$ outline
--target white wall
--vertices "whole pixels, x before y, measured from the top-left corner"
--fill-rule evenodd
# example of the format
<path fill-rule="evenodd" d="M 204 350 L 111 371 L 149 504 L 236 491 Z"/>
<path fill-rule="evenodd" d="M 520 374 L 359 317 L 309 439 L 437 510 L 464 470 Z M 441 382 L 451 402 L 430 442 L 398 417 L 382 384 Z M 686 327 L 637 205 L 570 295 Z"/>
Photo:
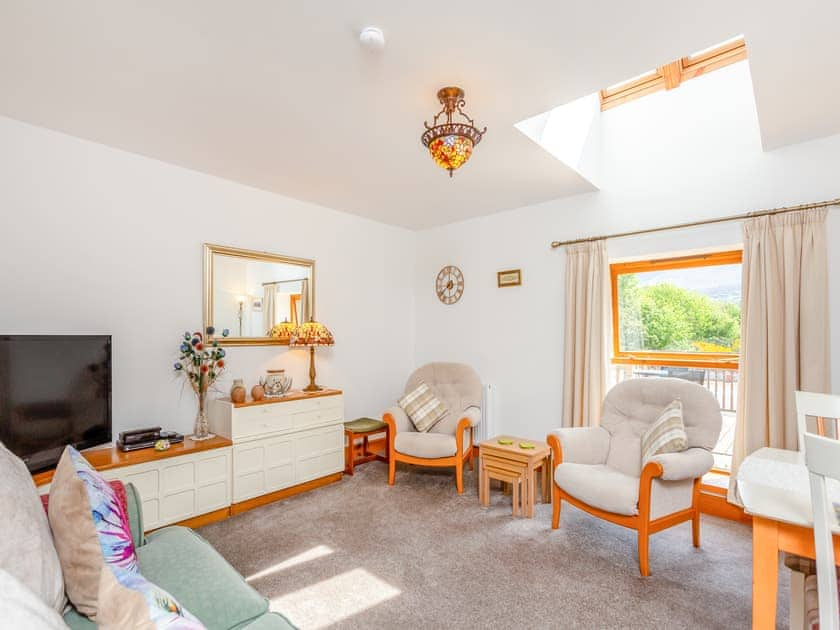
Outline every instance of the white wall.
<path fill-rule="evenodd" d="M 189 431 L 194 413 L 194 401 L 169 372 L 181 331 L 201 327 L 201 243 L 210 242 L 316 259 L 317 316 L 336 333 L 337 346 L 318 351 L 319 382 L 345 389 L 348 417 L 376 414 L 392 402 L 413 367 L 434 359 L 473 363 L 484 382 L 496 384 L 501 429 L 538 438 L 560 423 L 563 371 L 564 252 L 549 248 L 550 241 L 681 222 L 840 196 L 840 135 L 767 153 L 762 152 L 746 65 L 695 80 L 670 93 L 661 93 L 609 111 L 597 123 L 599 191 L 413 233 L 5 119 L 0 117 L 0 333 L 111 333 L 114 337 L 114 430 L 153 424 Z M 736 223 L 609 242 L 611 257 L 618 258 L 738 244 L 741 230 Z M 307 358 L 305 351 L 266 347 L 231 349 L 223 392 L 235 376 L 253 384 L 266 368 L 285 367 L 299 386 L 306 382 Z M 459 304 L 444 306 L 434 295 L 434 278 L 445 264 L 459 265 L 466 275 L 466 290 Z M 831 247 L 831 313 L 840 314 L 840 247 Z M 496 271 L 511 268 L 523 269 L 522 287 L 497 289 Z M 840 238 L 840 210 L 834 210 L 829 223 L 833 242 Z M 832 328 L 833 355 L 840 356 L 840 324 Z M 717 75 L 727 98 L 706 89 Z M 833 371 L 834 390 L 840 391 L 840 362 Z"/>
<path fill-rule="evenodd" d="M 50 333 L 112 333 L 114 431 L 157 424 L 181 431 L 191 430 L 195 407 L 191 392 L 172 376 L 171 368 L 183 330 L 200 330 L 202 314 L 202 243 L 209 242 L 316 259 L 316 316 L 335 332 L 336 347 L 317 350 L 318 382 L 345 390 L 347 417 L 380 413 L 400 390 L 413 362 L 413 275 L 415 235 L 411 232 L 251 188 L 0 117 L 0 334 Z M 308 352 L 276 347 L 228 349 L 229 372 L 218 387 L 227 392 L 232 377 L 244 377 L 250 385 L 268 368 L 286 368 L 299 387 L 307 382 Z"/>
<path fill-rule="evenodd" d="M 840 135 L 765 153 L 761 150 L 751 91 L 738 81 L 737 73 L 721 72 L 688 83 L 671 93 L 661 93 L 609 111 L 602 117 L 601 191 L 509 211 L 421 232 L 417 243 L 416 364 L 442 359 L 472 363 L 484 382 L 497 385 L 499 430 L 537 438 L 559 425 L 562 406 L 565 253 L 550 248 L 550 242 L 742 213 L 748 211 L 840 197 Z M 612 259 L 740 244 L 740 224 L 732 223 L 608 242 Z M 434 278 L 439 269 L 450 263 L 462 268 L 467 286 L 459 304 L 444 306 L 434 295 Z M 717 74 L 728 84 L 727 100 L 716 100 L 706 93 L 705 108 L 697 106 L 695 89 Z M 840 313 L 840 248 L 830 247 L 831 306 L 835 321 Z M 514 288 L 496 288 L 496 271 L 521 267 L 524 285 Z M 829 227 L 831 243 L 840 241 L 840 209 L 830 211 Z M 840 323 L 832 329 L 833 356 L 840 356 Z M 833 389 L 840 392 L 840 360 L 833 369 Z"/>

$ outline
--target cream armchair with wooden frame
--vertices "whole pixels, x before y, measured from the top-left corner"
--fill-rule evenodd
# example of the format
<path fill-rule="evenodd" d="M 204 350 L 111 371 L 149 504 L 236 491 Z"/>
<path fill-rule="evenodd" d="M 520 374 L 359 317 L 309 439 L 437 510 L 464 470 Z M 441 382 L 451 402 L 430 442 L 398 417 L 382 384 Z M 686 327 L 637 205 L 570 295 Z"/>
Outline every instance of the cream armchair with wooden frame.
<path fill-rule="evenodd" d="M 595 516 L 637 531 L 640 573 L 649 576 L 648 541 L 650 535 L 686 521 L 692 521 L 693 546 L 700 546 L 700 517 L 698 499 L 701 478 L 714 465 L 711 450 L 718 440 L 722 422 L 720 408 L 714 396 L 702 386 L 677 378 L 639 378 L 625 381 L 612 388 L 604 399 L 600 426 L 559 429 L 548 435 L 547 440 L 552 449 L 554 465 L 553 508 L 552 528 L 557 529 L 563 500 Z M 688 447 L 682 452 L 657 455 L 643 467 L 641 456 L 641 437 L 669 403 L 676 399 L 681 399 Z"/>
<path fill-rule="evenodd" d="M 479 424 L 481 415 L 480 409 L 482 388 L 479 377 L 471 367 L 463 364 L 438 362 L 425 365 L 416 370 L 409 378 L 404 393 L 410 392 L 424 382 L 429 386 L 436 396 L 447 408 L 447 414 L 427 432 L 418 432 L 402 408 L 396 405 L 386 410 L 382 417 L 388 428 L 389 485 L 395 485 L 396 462 L 433 467 L 455 467 L 457 493 L 463 493 L 463 466 L 466 461 L 473 470 L 473 447 L 474 427 Z"/>

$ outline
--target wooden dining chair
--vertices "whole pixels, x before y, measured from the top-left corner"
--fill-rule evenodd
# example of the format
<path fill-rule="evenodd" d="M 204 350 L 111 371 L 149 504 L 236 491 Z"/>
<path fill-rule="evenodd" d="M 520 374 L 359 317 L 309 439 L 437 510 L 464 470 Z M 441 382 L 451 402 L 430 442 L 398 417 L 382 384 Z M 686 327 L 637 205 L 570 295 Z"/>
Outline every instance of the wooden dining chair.
<path fill-rule="evenodd" d="M 803 436 L 808 433 L 807 418 L 811 417 L 815 419 L 815 430 L 810 432 L 825 437 L 840 439 L 840 396 L 836 395 L 801 391 L 796 391 L 797 420 L 800 452 L 803 448 Z"/>
<path fill-rule="evenodd" d="M 809 471 L 811 500 L 813 512 L 819 610 L 819 626 L 821 630 L 840 630 L 840 605 L 838 601 L 838 577 L 835 560 L 832 530 L 838 527 L 838 516 L 834 506 L 827 492 L 827 478 L 840 481 L 840 441 L 806 432 L 804 436 L 805 463 Z"/>
<path fill-rule="evenodd" d="M 818 393 L 796 391 L 797 421 L 799 449 L 804 463 L 804 436 L 809 432 L 825 437 L 840 438 L 840 396 Z M 790 630 L 804 630 L 814 616 L 817 607 L 816 560 L 786 552 L 785 557 L 785 565 L 791 569 L 790 596 Z"/>

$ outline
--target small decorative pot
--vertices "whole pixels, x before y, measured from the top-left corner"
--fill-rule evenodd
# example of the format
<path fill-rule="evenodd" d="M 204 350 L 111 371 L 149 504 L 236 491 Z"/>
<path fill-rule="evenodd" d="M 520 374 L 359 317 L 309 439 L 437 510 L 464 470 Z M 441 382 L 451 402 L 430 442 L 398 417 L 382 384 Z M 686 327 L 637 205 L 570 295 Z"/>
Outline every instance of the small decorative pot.
<path fill-rule="evenodd" d="M 251 395 L 254 401 L 259 401 L 265 398 L 265 392 L 264 388 L 260 385 L 254 385 L 251 391 Z"/>
<path fill-rule="evenodd" d="M 247 391 L 244 385 L 243 379 L 234 379 L 230 394 L 231 401 L 234 403 L 241 403 L 245 401 L 247 395 Z"/>

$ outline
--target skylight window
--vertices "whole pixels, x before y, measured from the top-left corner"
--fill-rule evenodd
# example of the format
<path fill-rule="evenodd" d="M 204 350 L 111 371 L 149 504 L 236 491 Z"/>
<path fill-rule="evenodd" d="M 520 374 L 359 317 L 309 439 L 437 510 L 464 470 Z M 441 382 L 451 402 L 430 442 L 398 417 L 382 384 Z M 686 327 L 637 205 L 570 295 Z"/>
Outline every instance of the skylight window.
<path fill-rule="evenodd" d="M 683 82 L 720 68 L 745 60 L 747 56 L 746 46 L 742 35 L 712 47 L 705 49 L 666 64 L 648 72 L 600 91 L 600 102 L 602 111 L 655 92 L 677 88 Z"/>

